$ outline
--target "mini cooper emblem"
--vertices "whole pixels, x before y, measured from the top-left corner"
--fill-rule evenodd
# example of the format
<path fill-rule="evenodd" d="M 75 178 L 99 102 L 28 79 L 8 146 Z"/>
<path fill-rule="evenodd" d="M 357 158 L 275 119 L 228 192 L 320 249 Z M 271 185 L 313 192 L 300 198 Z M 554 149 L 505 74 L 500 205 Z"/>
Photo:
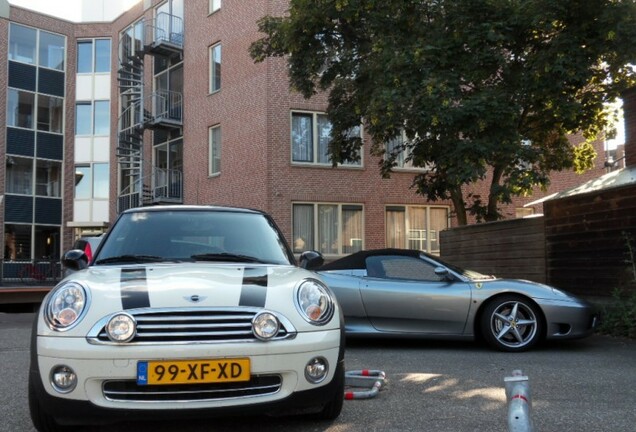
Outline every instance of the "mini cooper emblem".
<path fill-rule="evenodd" d="M 206 299 L 207 297 L 205 296 L 193 295 L 191 296 L 184 296 L 183 298 L 187 301 L 194 303 L 197 303 Z"/>

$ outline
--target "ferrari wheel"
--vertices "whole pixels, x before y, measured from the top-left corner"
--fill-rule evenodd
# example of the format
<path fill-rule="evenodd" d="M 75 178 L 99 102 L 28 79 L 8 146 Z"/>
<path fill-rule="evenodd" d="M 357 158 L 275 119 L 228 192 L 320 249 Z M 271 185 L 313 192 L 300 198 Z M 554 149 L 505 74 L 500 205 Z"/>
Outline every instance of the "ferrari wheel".
<path fill-rule="evenodd" d="M 490 346 L 500 351 L 515 352 L 524 351 L 529 349 L 538 343 L 544 331 L 541 312 L 531 301 L 523 297 L 515 295 L 506 295 L 492 300 L 487 304 L 481 317 L 481 329 L 483 337 Z"/>

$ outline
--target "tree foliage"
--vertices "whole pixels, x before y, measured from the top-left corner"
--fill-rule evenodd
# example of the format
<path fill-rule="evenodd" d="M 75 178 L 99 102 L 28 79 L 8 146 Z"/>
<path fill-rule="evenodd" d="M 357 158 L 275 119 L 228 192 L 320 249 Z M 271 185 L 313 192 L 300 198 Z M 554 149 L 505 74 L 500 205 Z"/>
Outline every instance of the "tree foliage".
<path fill-rule="evenodd" d="M 383 156 L 380 169 L 386 177 L 395 165 L 396 152 L 403 151 L 415 166 L 429 168 L 414 177 L 416 190 L 430 200 L 452 200 L 459 222 L 466 223 L 468 212 L 490 221 L 499 218 L 498 203 L 510 203 L 512 197 L 530 192 L 534 186 L 548 186 L 550 171 L 589 167 L 595 155 L 589 145 L 576 151 L 567 140 L 568 133 L 581 132 L 589 141 L 607 128 L 609 117 L 604 105 L 620 96 L 621 92 L 634 84 L 636 33 L 636 5 L 630 0 L 291 0 L 286 16 L 267 16 L 258 22 L 264 37 L 251 45 L 250 52 L 256 62 L 271 56 L 287 56 L 291 87 L 308 97 L 323 91 L 330 93 L 327 113 L 333 126 L 330 150 L 332 163 L 357 159 L 362 141 L 346 132 L 363 121 L 372 139 L 372 153 Z M 491 182 L 488 200 L 470 199 L 470 185 L 488 178 Z M 407 138 L 402 146 L 387 153 L 384 143 L 403 133 Z"/>

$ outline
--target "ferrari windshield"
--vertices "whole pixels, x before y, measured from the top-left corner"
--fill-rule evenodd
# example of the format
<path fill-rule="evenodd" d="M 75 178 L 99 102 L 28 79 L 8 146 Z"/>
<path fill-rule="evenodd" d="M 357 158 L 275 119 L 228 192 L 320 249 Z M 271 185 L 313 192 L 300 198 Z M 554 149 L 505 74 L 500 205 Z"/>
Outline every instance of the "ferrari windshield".
<path fill-rule="evenodd" d="M 442 260 L 438 257 L 424 253 L 422 254 L 431 260 L 439 263 L 456 273 L 469 279 L 474 280 L 489 280 L 496 279 L 496 277 L 491 275 L 485 275 L 476 271 L 465 269 L 455 265 L 446 262 Z"/>
<path fill-rule="evenodd" d="M 223 210 L 193 210 L 168 209 L 163 210 L 137 211 L 123 214 L 112 228 L 94 261 L 95 265 L 121 263 L 185 261 L 194 262 L 234 262 L 280 264 L 290 264 L 292 260 L 289 250 L 281 234 L 270 219 L 261 213 Z"/>

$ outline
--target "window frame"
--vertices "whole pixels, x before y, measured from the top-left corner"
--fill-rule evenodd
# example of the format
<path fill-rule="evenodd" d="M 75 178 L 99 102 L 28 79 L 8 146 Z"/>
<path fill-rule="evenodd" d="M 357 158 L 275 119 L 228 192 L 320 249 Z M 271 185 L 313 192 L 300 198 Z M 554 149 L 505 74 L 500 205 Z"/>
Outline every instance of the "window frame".
<path fill-rule="evenodd" d="M 319 117 L 327 118 L 326 112 L 291 109 L 290 112 L 290 136 L 290 161 L 293 166 L 332 167 L 331 161 L 319 162 L 320 156 L 320 142 Z M 295 142 L 293 134 L 294 116 L 311 117 L 311 139 L 312 153 L 310 161 L 294 160 L 294 146 Z M 340 163 L 337 165 L 339 168 L 358 169 L 364 168 L 364 152 L 361 150 L 360 160 L 356 163 L 349 162 L 345 163 Z M 363 139 L 363 130 L 362 125 L 359 126 L 360 134 L 360 138 Z"/>
<path fill-rule="evenodd" d="M 222 47 L 221 42 L 217 42 L 212 45 L 211 44 L 208 50 L 209 84 L 208 90 L 210 95 L 219 92 L 222 87 Z M 218 64 L 216 60 L 216 57 L 218 53 Z M 218 52 L 219 53 L 215 52 L 218 47 Z M 218 86 L 216 85 L 218 80 Z M 216 65 L 218 65 L 218 69 Z"/>
<path fill-rule="evenodd" d="M 426 249 L 419 248 L 417 249 L 435 255 L 439 254 L 439 250 L 432 250 L 431 246 L 433 242 L 439 243 L 439 230 L 432 228 L 431 223 L 432 219 L 430 211 L 438 209 L 445 210 L 446 214 L 446 225 L 443 229 L 451 228 L 450 219 L 450 210 L 450 206 L 413 205 L 403 204 L 395 204 L 393 205 L 386 205 L 384 210 L 385 230 L 385 245 L 387 248 L 410 249 L 409 244 L 410 240 L 417 241 L 422 241 L 426 242 Z M 389 222 L 388 217 L 391 210 L 397 212 L 400 207 L 404 213 L 404 224 L 400 227 L 403 231 L 404 240 L 402 244 L 390 244 L 389 239 Z M 409 233 L 411 224 L 409 218 L 409 209 L 424 209 L 426 214 L 425 226 L 426 238 L 422 240 L 421 236 L 417 239 L 410 238 Z"/>
<path fill-rule="evenodd" d="M 66 69 L 68 66 L 67 56 L 68 52 L 68 39 L 66 35 L 14 22 L 9 22 L 7 48 L 8 46 L 7 58 L 9 61 L 13 61 L 59 72 L 66 73 Z M 63 42 L 62 51 L 62 60 L 61 68 L 44 65 L 41 60 L 41 54 L 40 50 L 45 46 L 42 42 L 42 33 L 61 38 Z M 11 46 L 13 29 L 15 26 L 30 30 L 35 32 L 35 39 L 32 51 L 32 60 L 30 61 L 25 60 L 16 54 Z"/>
<path fill-rule="evenodd" d="M 107 74 L 111 72 L 112 45 L 112 41 L 111 38 L 88 38 L 86 39 L 78 39 L 76 42 L 77 49 L 76 50 L 76 73 L 79 75 L 102 74 Z M 98 62 L 98 42 L 108 42 L 108 56 L 106 57 L 107 61 L 107 70 L 97 70 Z M 80 61 L 80 51 L 79 46 L 83 44 L 90 45 L 90 68 L 86 71 L 79 71 Z"/>
<path fill-rule="evenodd" d="M 337 257 L 349 254 L 361 250 L 365 249 L 365 207 L 363 203 L 323 202 L 293 201 L 291 207 L 292 235 L 292 250 L 296 255 L 306 250 L 315 249 L 327 257 Z M 324 248 L 320 247 L 320 206 L 333 206 L 337 207 L 337 253 L 323 252 Z M 309 246 L 304 246 L 308 243 L 304 241 L 301 247 L 296 247 L 296 237 L 303 238 L 294 230 L 295 214 L 295 206 L 312 206 L 312 224 L 311 228 L 313 239 Z M 360 212 L 360 237 L 351 237 L 349 241 L 360 240 L 355 250 L 351 241 L 349 246 L 345 246 L 343 241 L 345 225 L 343 219 L 343 210 L 354 210 Z M 351 251 L 345 251 L 345 247 L 350 247 Z"/>
<path fill-rule="evenodd" d="M 410 157 L 411 153 L 410 149 L 406 149 L 406 153 L 405 151 L 400 152 L 397 159 L 396 158 L 397 165 L 391 169 L 395 171 L 412 172 L 426 172 L 430 170 L 429 168 L 425 167 L 414 167 L 412 159 L 407 161 L 405 160 Z M 406 134 L 404 130 L 402 130 L 400 135 L 395 137 L 390 141 L 384 143 L 385 157 L 385 161 L 389 154 L 389 145 L 391 141 L 399 139 L 401 144 L 407 140 Z"/>
<path fill-rule="evenodd" d="M 209 138 L 208 147 L 209 151 L 208 168 L 208 175 L 211 177 L 219 176 L 221 173 L 222 142 L 222 134 L 221 125 L 216 125 L 209 127 L 208 140 Z M 214 141 L 216 131 L 218 131 L 218 142 Z"/>

